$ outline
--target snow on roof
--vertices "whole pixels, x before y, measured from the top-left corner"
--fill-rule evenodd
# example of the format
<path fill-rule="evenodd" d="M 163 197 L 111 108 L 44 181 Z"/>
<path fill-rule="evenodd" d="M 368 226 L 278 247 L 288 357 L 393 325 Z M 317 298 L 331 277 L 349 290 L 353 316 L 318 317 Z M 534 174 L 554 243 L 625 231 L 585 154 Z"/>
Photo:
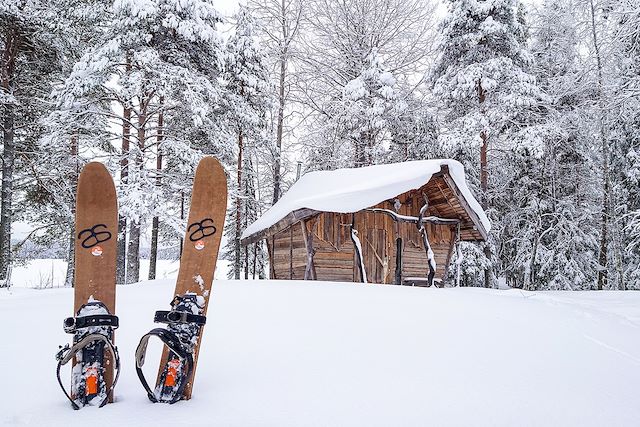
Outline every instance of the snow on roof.
<path fill-rule="evenodd" d="M 480 219 L 486 231 L 490 231 L 490 223 L 485 213 L 470 191 L 466 184 L 464 169 L 460 162 L 449 159 L 433 159 L 370 166 L 359 168 L 311 172 L 304 175 L 283 195 L 281 199 L 263 214 L 260 218 L 245 229 L 242 239 L 269 228 L 292 212 L 304 208 L 325 212 L 352 213 L 370 207 L 413 189 L 418 189 L 430 180 L 433 174 L 438 173 L 443 165 L 447 165 L 451 176 L 471 208 Z"/>

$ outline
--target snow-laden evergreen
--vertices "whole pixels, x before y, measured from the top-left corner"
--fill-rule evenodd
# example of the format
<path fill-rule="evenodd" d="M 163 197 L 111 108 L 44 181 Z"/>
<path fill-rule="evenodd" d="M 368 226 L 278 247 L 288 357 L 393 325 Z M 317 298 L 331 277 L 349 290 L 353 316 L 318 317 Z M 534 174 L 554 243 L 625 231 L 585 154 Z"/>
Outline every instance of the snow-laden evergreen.
<path fill-rule="evenodd" d="M 27 219 L 29 202 L 25 201 L 25 190 L 31 190 L 38 185 L 32 170 L 33 163 L 37 157 L 37 139 L 44 131 L 39 120 L 49 112 L 51 107 L 47 100 L 53 84 L 60 79 L 64 68 L 65 45 L 67 36 L 64 31 L 65 20 L 60 20 L 60 26 L 56 25 L 59 15 L 64 9 L 61 5 L 39 0 L 2 0 L 0 4 L 0 127 L 2 131 L 2 177 L 0 195 L 0 287 L 7 285 L 12 264 L 12 224 L 19 219 Z M 47 197 L 46 192 L 40 192 L 43 198 Z M 59 225 L 56 220 L 51 226 Z"/>
<path fill-rule="evenodd" d="M 107 139 L 114 144 L 120 136 L 122 142 L 121 147 L 102 147 L 105 152 L 120 149 L 119 158 L 112 158 L 111 167 L 114 172 L 120 169 L 120 180 L 118 188 L 121 216 L 128 223 L 127 266 L 127 282 L 136 282 L 139 277 L 140 230 L 155 217 L 168 226 L 168 231 L 182 229 L 181 219 L 176 215 L 176 196 L 191 186 L 186 176 L 190 176 L 201 152 L 224 156 L 225 149 L 219 141 L 211 136 L 219 132 L 219 125 L 213 116 L 221 103 L 220 86 L 217 79 L 223 64 L 222 42 L 216 27 L 222 20 L 210 1 L 199 0 L 187 1 L 161 0 L 144 2 L 116 0 L 101 23 L 106 29 L 103 36 L 77 61 L 63 86 L 57 90 L 60 117 L 65 116 L 75 124 L 77 118 L 96 117 L 106 121 Z M 151 162 L 159 164 L 155 169 L 147 166 Z M 165 163 L 155 160 L 160 154 Z"/>
<path fill-rule="evenodd" d="M 443 109 L 443 122 L 439 142 L 447 157 L 452 157 L 463 163 L 470 176 L 471 187 L 479 192 L 483 205 L 488 209 L 497 224 L 490 242 L 486 243 L 482 255 L 467 261 L 485 265 L 483 279 L 488 287 L 495 279 L 494 267 L 499 267 L 496 253 L 504 216 L 499 210 L 502 204 L 510 204 L 503 198 L 510 196 L 498 188 L 504 178 L 510 175 L 505 171 L 512 163 L 504 158 L 504 154 L 538 156 L 541 149 L 539 137 L 532 127 L 531 114 L 543 96 L 531 71 L 533 59 L 526 45 L 526 31 L 518 0 L 492 0 L 481 2 L 466 0 L 449 0 L 448 13 L 441 25 L 442 33 L 438 48 L 438 56 L 430 75 L 434 95 Z M 496 174 L 501 174 L 501 179 L 495 179 Z"/>
<path fill-rule="evenodd" d="M 446 11 L 434 0 L 355 0 L 348 2 L 317 0 L 251 0 L 226 25 L 213 0 L 23 0 L 0 2 L 0 122 L 2 129 L 2 200 L 0 232 L 0 279 L 4 286 L 10 267 L 37 253 L 66 251 L 66 260 L 73 260 L 71 230 L 77 173 L 87 160 L 104 161 L 115 176 L 120 200 L 118 282 L 138 279 L 140 258 L 150 255 L 149 277 L 155 277 L 158 257 L 178 257 L 194 165 L 203 153 L 221 158 L 234 184 L 226 256 L 235 263 L 234 276 L 262 276 L 267 269 L 263 246 L 243 248 L 237 237 L 307 171 L 449 157 L 463 162 L 472 191 L 482 203 L 494 226 L 489 244 L 478 247 L 463 243 L 462 284 L 494 286 L 504 280 L 508 285 L 533 289 L 636 289 L 640 287 L 640 127 L 639 6 L 636 0 L 547 0 L 535 3 L 518 0 L 446 0 Z M 74 266 L 70 261 L 66 280 L 70 285 Z"/>
<path fill-rule="evenodd" d="M 264 254 L 260 243 L 247 248 L 240 245 L 240 235 L 246 226 L 257 219 L 261 212 L 260 204 L 257 199 L 256 186 L 260 148 L 265 143 L 265 115 L 271 106 L 271 89 L 262 50 L 255 33 L 253 17 L 248 9 L 243 7 L 235 17 L 234 32 L 226 43 L 226 61 L 223 75 L 226 111 L 224 117 L 228 124 L 230 138 L 236 142 L 235 153 L 235 179 L 230 191 L 231 204 L 226 223 L 227 244 L 223 257 L 232 262 L 234 267 L 229 273 L 230 278 L 239 278 L 242 270 L 246 279 L 252 271 L 254 276 L 264 277 Z"/>

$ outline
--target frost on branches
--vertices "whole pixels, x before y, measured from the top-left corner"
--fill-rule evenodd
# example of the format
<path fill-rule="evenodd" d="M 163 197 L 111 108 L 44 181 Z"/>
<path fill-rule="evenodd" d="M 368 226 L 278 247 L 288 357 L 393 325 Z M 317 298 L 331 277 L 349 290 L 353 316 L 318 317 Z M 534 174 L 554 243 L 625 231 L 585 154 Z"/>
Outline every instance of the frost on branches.
<path fill-rule="evenodd" d="M 120 239 L 123 243 L 125 232 L 129 231 L 126 282 L 139 281 L 140 230 L 150 218 L 157 218 L 167 226 L 166 230 L 170 235 L 183 228 L 175 207 L 182 201 L 175 197 L 191 186 L 187 177 L 191 175 L 201 152 L 219 155 L 225 151 L 216 144 L 219 126 L 214 118 L 215 109 L 220 105 L 220 88 L 217 80 L 223 61 L 220 38 L 216 26 L 222 19 L 209 0 L 159 0 L 151 1 L 116 0 L 100 22 L 107 29 L 74 65 L 73 70 L 57 93 L 60 116 L 73 123 L 75 118 L 94 117 L 107 121 L 108 141 L 122 141 L 120 147 L 101 147 L 106 151 L 119 150 L 119 159 L 112 157 L 111 169 L 121 171 L 118 186 L 121 221 Z M 117 263 L 124 266 L 124 258 Z"/>
<path fill-rule="evenodd" d="M 371 52 L 366 58 L 358 75 L 346 83 L 340 97 L 328 103 L 326 107 L 328 118 L 324 122 L 325 132 L 329 132 L 336 138 L 314 153 L 314 157 L 325 156 L 329 150 L 332 160 L 331 167 L 348 166 L 360 167 L 382 162 L 386 149 L 384 143 L 390 138 L 391 119 L 400 115 L 406 107 L 406 103 L 399 98 L 394 76 L 385 68 L 377 49 L 373 48 Z M 325 158 L 322 163 L 328 163 Z"/>
<path fill-rule="evenodd" d="M 528 71 L 533 58 L 524 45 L 525 30 L 517 18 L 517 0 L 491 0 L 480 2 L 473 0 L 448 0 L 448 14 L 442 24 L 442 38 L 438 48 L 439 54 L 431 74 L 434 95 L 445 109 L 445 127 L 441 136 L 443 145 L 457 159 L 464 163 L 467 170 L 478 171 L 480 149 L 484 142 L 493 146 L 512 146 L 516 141 L 512 140 L 513 134 L 525 120 L 522 116 L 526 110 L 537 105 L 541 95 L 534 76 Z M 524 139 L 516 143 L 536 145 L 534 141 Z M 479 177 L 476 172 L 475 181 L 477 186 Z"/>
<path fill-rule="evenodd" d="M 223 77 L 225 92 L 225 120 L 230 133 L 229 137 L 236 142 L 235 153 L 235 181 L 231 188 L 231 204 L 227 217 L 225 233 L 228 238 L 223 257 L 232 263 L 233 267 L 229 272 L 230 278 L 239 279 L 243 270 L 245 279 L 249 277 L 265 277 L 265 253 L 261 243 L 254 244 L 249 247 L 241 247 L 240 236 L 248 224 L 256 220 L 261 211 L 261 205 L 258 199 L 257 188 L 260 147 L 265 145 L 265 116 L 271 105 L 271 88 L 263 54 L 254 32 L 254 21 L 248 9 L 241 7 L 236 19 L 235 30 L 227 42 L 225 51 L 226 55 Z"/>

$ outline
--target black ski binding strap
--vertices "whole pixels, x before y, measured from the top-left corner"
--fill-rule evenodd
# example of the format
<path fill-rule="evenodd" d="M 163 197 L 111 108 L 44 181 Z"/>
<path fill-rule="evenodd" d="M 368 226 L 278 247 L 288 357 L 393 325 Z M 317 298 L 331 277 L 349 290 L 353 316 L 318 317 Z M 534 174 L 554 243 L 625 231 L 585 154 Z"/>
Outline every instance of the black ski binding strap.
<path fill-rule="evenodd" d="M 86 328 L 92 326 L 107 326 L 117 330 L 119 324 L 119 320 L 117 316 L 106 314 L 99 314 L 95 315 L 91 315 L 79 317 L 69 317 L 64 320 L 63 325 L 65 332 L 70 333 L 75 333 L 77 329 Z"/>
<path fill-rule="evenodd" d="M 153 322 L 167 324 L 167 329 L 155 328 L 142 337 L 136 351 L 136 371 L 150 401 L 155 403 L 159 402 L 172 404 L 182 399 L 184 391 L 192 375 L 194 367 L 193 354 L 202 326 L 206 324 L 206 318 L 203 314 L 203 302 L 202 297 L 189 293 L 184 295 L 176 296 L 172 302 L 170 311 L 156 311 Z M 154 390 L 151 389 L 141 369 L 144 364 L 148 342 L 152 336 L 158 337 L 168 349 L 168 358 Z"/>
<path fill-rule="evenodd" d="M 101 301 L 91 300 L 78 309 L 76 317 L 65 318 L 63 325 L 65 332 L 74 334 L 73 345 L 67 344 L 58 351 L 56 358 L 58 362 L 56 373 L 59 385 L 75 410 L 88 405 L 101 407 L 105 405 L 112 394 L 120 373 L 120 363 L 118 349 L 113 344 L 113 331 L 119 326 L 118 317 L 110 314 L 107 308 Z M 72 377 L 71 394 L 67 391 L 62 382 L 60 375 L 61 368 L 72 359 L 76 359 L 72 371 Z M 113 381 L 110 388 L 106 389 L 105 364 L 110 363 L 106 358 L 106 351 L 111 357 L 111 361 L 115 362 Z"/>

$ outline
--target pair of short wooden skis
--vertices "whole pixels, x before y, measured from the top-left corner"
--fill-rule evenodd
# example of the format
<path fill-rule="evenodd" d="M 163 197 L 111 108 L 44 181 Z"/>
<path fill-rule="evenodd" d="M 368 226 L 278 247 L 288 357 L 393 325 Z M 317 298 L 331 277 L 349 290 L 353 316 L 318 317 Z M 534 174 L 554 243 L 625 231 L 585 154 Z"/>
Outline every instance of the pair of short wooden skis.
<path fill-rule="evenodd" d="M 85 406 L 101 406 L 113 401 L 113 391 L 120 372 L 120 361 L 117 348 L 114 344 L 114 331 L 120 325 L 115 312 L 117 231 L 118 224 L 117 201 L 113 180 L 107 170 L 100 162 L 87 163 L 80 174 L 77 192 L 75 244 L 74 316 L 64 320 L 64 331 L 74 334 L 73 343 L 62 348 L 58 354 L 57 376 L 59 384 L 75 410 Z M 200 160 L 195 175 L 188 222 L 173 301 L 169 311 L 157 311 L 153 321 L 167 324 L 166 328 L 157 328 L 142 337 L 135 354 L 137 373 L 151 401 L 173 403 L 191 396 L 199 350 L 226 213 L 227 185 L 225 173 L 218 161 L 210 156 Z M 157 337 L 165 344 L 154 389 L 148 385 L 142 371 L 148 341 L 151 336 Z M 72 379 L 70 393 L 66 390 L 60 377 L 61 367 L 72 360 Z"/>

